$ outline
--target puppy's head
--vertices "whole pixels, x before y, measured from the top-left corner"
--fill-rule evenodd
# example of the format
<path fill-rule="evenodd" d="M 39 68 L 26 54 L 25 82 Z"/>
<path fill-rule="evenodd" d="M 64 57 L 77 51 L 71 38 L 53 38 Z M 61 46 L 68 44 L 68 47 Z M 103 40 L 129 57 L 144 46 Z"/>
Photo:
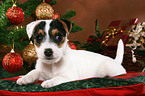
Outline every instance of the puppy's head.
<path fill-rule="evenodd" d="M 34 45 L 35 45 L 38 57 L 38 58 L 42 59 L 43 62 L 49 64 L 55 63 L 59 61 L 62 57 L 64 52 L 65 52 L 65 50 L 67 43 L 67 36 L 71 30 L 71 23 L 67 20 L 59 19 L 57 19 L 53 20 L 41 20 L 35 21 L 27 25 L 26 30 L 27 28 L 27 33 L 30 39 L 32 35 L 34 39 Z"/>

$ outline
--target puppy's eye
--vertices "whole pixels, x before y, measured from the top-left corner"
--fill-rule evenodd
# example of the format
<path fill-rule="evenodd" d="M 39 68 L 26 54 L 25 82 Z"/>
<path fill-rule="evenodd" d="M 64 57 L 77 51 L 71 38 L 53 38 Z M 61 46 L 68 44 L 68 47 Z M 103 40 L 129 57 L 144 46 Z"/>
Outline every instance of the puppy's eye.
<path fill-rule="evenodd" d="M 43 36 L 40 34 L 41 35 L 37 35 L 36 38 L 36 42 L 39 43 L 43 40 Z"/>
<path fill-rule="evenodd" d="M 63 35 L 61 33 L 57 33 L 56 35 L 55 33 L 54 41 L 57 43 L 61 43 L 63 39 Z"/>

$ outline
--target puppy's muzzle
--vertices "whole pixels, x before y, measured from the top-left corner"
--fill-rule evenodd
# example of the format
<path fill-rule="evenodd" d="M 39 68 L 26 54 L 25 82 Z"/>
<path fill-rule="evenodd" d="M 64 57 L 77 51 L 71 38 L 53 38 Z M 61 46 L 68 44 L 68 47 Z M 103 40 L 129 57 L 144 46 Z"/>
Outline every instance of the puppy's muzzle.
<path fill-rule="evenodd" d="M 50 59 L 48 58 L 52 57 L 53 53 L 53 50 L 50 48 L 46 49 L 45 49 L 44 53 L 47 58 Z"/>

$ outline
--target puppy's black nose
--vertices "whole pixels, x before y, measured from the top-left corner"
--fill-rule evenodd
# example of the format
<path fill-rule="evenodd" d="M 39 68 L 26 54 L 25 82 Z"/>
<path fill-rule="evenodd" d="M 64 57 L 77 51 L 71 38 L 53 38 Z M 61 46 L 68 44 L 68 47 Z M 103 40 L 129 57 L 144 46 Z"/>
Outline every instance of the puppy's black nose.
<path fill-rule="evenodd" d="M 48 57 L 52 56 L 53 52 L 51 48 L 47 48 L 49 49 L 45 49 L 44 53 L 46 57 Z"/>

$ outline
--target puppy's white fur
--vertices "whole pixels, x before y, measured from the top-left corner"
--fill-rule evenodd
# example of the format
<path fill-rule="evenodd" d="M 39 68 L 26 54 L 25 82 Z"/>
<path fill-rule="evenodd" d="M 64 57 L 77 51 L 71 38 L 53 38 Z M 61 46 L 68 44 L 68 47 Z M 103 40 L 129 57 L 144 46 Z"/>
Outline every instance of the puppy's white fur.
<path fill-rule="evenodd" d="M 95 53 L 82 50 L 76 50 L 70 49 L 67 43 L 67 37 L 62 47 L 60 49 L 55 43 L 49 42 L 49 34 L 47 34 L 47 40 L 44 41 L 39 48 L 37 46 L 36 49 L 38 55 L 38 59 L 36 63 L 36 68 L 21 78 L 17 80 L 17 84 L 21 85 L 24 84 L 32 83 L 36 80 L 45 80 L 41 85 L 46 88 L 54 86 L 62 83 L 71 81 L 76 80 L 94 77 L 101 77 L 110 76 L 110 77 L 126 73 L 126 71 L 121 64 L 123 59 L 124 50 L 124 46 L 122 40 L 119 41 L 116 58 L 114 59 L 111 58 L 106 56 Z M 46 26 L 45 31 L 48 32 L 49 28 L 50 27 L 48 27 L 51 21 L 52 20 L 38 20 L 27 25 L 27 32 L 30 38 L 32 36 L 34 27 L 38 22 L 42 21 L 46 21 Z M 52 60 L 48 60 L 45 58 L 44 51 L 47 48 L 49 48 L 53 49 L 54 54 L 54 58 Z"/>

